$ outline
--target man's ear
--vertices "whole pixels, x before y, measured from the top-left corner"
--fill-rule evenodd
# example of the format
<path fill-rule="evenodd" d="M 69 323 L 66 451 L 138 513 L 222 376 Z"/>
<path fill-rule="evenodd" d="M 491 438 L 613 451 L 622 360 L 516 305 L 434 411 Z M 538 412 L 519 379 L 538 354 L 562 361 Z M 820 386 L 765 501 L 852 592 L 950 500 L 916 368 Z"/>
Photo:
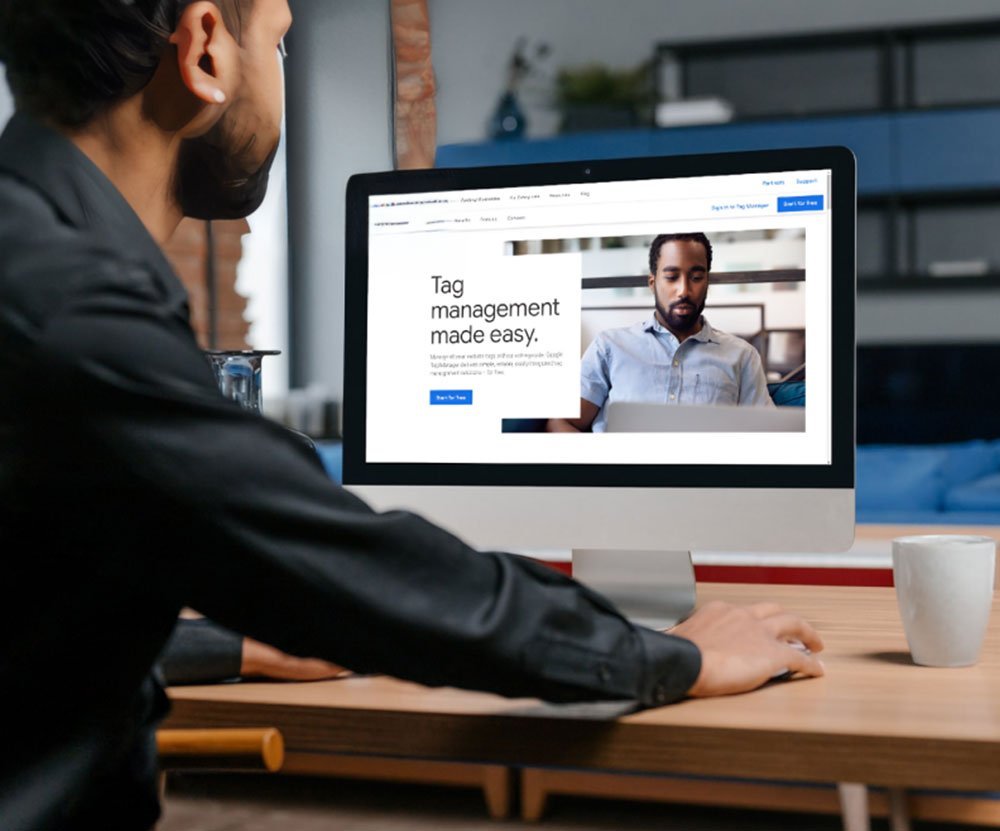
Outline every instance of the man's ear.
<path fill-rule="evenodd" d="M 655 275 L 651 272 L 648 277 L 648 285 L 650 289 L 655 291 Z"/>
<path fill-rule="evenodd" d="M 239 84 L 239 46 L 227 28 L 218 5 L 208 0 L 200 0 L 186 7 L 181 15 L 174 33 L 168 39 L 176 47 L 178 65 L 181 81 L 191 94 L 203 103 L 213 105 L 223 104 L 233 96 Z"/>

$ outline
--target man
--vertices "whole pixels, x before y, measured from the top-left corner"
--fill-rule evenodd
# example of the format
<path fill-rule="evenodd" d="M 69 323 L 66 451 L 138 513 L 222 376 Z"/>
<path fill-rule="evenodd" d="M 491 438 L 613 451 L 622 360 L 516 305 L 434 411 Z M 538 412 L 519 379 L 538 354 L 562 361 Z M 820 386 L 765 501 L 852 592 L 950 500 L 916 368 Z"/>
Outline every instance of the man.
<path fill-rule="evenodd" d="M 292 655 L 319 657 L 355 671 L 388 673 L 412 680 L 557 700 L 634 699 L 640 707 L 755 688 L 784 668 L 819 676 L 820 662 L 787 644 L 798 639 L 816 652 L 823 644 L 809 624 L 774 607 L 707 606 L 668 635 L 632 626 L 598 595 L 550 570 L 511 555 L 475 552 L 443 530 L 407 513 L 378 514 L 329 480 L 318 460 L 284 429 L 222 398 L 189 326 L 186 295 L 158 248 L 185 214 L 200 218 L 245 216 L 260 203 L 279 136 L 282 79 L 277 50 L 291 20 L 286 0 L 90 0 L 5 0 L 0 6 L 0 51 L 18 110 L 0 140 L 0 517 L 5 592 L 0 643 L 0 683 L 7 716 L 0 774 L 0 815 L 4 829 L 142 829 L 157 819 L 153 730 L 167 706 L 150 670 L 184 606 Z"/>
<path fill-rule="evenodd" d="M 654 298 L 654 315 L 646 321 L 627 327 L 600 332 L 582 357 L 580 417 L 572 419 L 550 419 L 547 426 L 553 432 L 587 431 L 604 432 L 607 420 L 607 405 L 614 401 L 661 403 L 665 405 L 735 405 L 772 406 L 759 353 L 748 342 L 713 328 L 702 314 L 707 300 L 712 259 L 712 245 L 704 233 L 679 233 L 658 235 L 650 246 L 648 283 Z"/>

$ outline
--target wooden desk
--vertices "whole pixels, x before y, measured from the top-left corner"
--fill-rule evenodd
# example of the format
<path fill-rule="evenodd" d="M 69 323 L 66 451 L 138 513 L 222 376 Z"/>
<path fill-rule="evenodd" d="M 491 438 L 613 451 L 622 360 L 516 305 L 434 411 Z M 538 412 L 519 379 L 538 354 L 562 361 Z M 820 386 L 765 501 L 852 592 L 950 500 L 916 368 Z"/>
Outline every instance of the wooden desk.
<path fill-rule="evenodd" d="M 891 588 L 707 585 L 699 588 L 699 603 L 713 598 L 743 603 L 772 598 L 815 622 L 826 642 L 826 678 L 776 683 L 749 694 L 721 699 L 691 700 L 610 721 L 563 717 L 556 707 L 451 689 L 430 689 L 384 677 L 364 677 L 306 684 L 253 683 L 173 689 L 169 727 L 273 725 L 284 734 L 287 756 L 320 759 L 326 754 L 376 756 L 496 765 L 535 766 L 637 773 L 673 773 L 816 782 L 861 782 L 873 785 L 1000 791 L 1000 613 L 995 610 L 980 664 L 966 669 L 930 669 L 911 664 Z"/>

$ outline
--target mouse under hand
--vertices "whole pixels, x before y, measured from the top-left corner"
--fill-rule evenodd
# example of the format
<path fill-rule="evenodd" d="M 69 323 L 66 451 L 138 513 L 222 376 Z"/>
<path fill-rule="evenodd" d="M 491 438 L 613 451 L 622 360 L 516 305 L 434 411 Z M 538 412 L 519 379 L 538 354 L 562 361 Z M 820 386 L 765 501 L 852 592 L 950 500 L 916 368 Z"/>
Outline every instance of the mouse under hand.
<path fill-rule="evenodd" d="M 800 641 L 796 640 L 788 640 L 787 645 L 806 655 L 811 655 L 813 652 Z M 791 678 L 795 675 L 794 671 L 784 668 L 773 675 L 771 680 L 787 680 Z"/>

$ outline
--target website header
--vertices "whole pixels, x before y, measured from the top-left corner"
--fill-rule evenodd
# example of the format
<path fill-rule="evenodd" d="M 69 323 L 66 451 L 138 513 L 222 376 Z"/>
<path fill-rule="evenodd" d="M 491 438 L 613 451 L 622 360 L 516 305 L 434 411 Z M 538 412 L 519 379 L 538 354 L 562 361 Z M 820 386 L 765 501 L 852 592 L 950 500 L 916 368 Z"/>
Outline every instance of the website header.
<path fill-rule="evenodd" d="M 630 181 L 498 189 L 373 196 L 369 199 L 370 234 L 421 233 L 443 231 L 538 227 L 574 224 L 606 224 L 609 219 L 609 208 L 613 208 L 613 221 L 626 223 L 655 219 L 687 219 L 766 216 L 785 212 L 829 211 L 829 170 Z"/>

